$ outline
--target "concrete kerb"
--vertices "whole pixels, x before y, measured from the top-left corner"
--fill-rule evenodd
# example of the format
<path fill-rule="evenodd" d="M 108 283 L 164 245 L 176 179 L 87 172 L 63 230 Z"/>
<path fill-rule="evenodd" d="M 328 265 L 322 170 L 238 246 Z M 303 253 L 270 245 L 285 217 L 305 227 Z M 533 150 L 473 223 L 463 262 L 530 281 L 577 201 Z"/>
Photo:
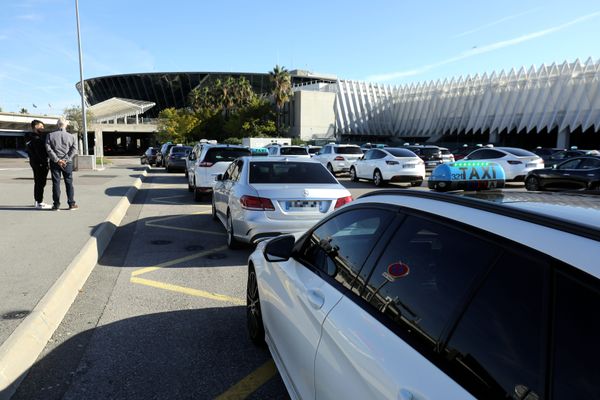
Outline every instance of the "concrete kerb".
<path fill-rule="evenodd" d="M 145 168 L 140 177 L 136 179 L 123 198 L 119 201 L 106 220 L 100 224 L 79 253 L 32 311 L 0 347 L 0 400 L 8 400 L 14 393 L 29 369 L 36 361 L 64 317 L 95 266 L 110 242 L 113 235 L 126 213 L 144 179 L 148 175 Z"/>

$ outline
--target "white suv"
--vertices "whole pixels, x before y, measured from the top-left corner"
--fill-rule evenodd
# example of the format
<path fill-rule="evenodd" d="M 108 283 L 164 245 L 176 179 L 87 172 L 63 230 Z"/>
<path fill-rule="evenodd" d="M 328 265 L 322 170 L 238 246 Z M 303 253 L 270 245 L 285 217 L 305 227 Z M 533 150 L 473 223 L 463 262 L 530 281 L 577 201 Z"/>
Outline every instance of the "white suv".
<path fill-rule="evenodd" d="M 587 195 L 505 192 L 500 191 L 459 195 L 419 191 L 387 190 L 370 193 L 339 209 L 302 235 L 284 235 L 259 244 L 248 260 L 247 324 L 251 340 L 259 344 L 266 341 L 291 398 L 320 399 L 599 399 L 600 321 L 596 315 L 600 305 L 600 197 Z"/>
<path fill-rule="evenodd" d="M 305 147 L 295 146 L 284 146 L 274 145 L 268 147 L 269 156 L 273 156 L 277 157 L 281 156 L 288 157 L 295 157 L 310 158 L 308 151 Z"/>
<path fill-rule="evenodd" d="M 363 153 L 360 147 L 356 145 L 338 144 L 326 144 L 317 154 L 313 156 L 313 159 L 318 161 L 325 165 L 329 171 L 333 174 L 340 172 L 349 172 L 351 166 L 354 162 L 362 157 Z"/>
<path fill-rule="evenodd" d="M 215 183 L 216 176 L 225 172 L 233 160 L 239 157 L 247 156 L 251 156 L 251 151 L 247 147 L 231 145 L 210 145 L 208 144 L 203 146 L 199 156 L 195 162 L 194 174 L 187 178 L 192 180 L 189 184 L 194 194 L 194 201 L 201 201 L 204 195 L 212 193 Z"/>

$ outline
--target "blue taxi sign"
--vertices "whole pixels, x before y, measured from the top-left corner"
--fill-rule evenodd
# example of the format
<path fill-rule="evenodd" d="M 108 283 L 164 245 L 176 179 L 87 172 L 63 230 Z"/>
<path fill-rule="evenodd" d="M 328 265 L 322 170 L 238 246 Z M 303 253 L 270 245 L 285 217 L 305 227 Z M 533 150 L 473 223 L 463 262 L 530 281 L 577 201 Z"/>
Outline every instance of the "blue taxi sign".
<path fill-rule="evenodd" d="M 251 148 L 251 155 L 254 156 L 268 156 L 268 149 L 264 148 Z"/>
<path fill-rule="evenodd" d="M 503 168 L 498 164 L 493 162 L 465 161 L 457 161 L 459 162 L 441 164 L 434 169 L 431 174 L 428 181 L 428 188 L 438 191 L 459 190 L 480 190 L 500 188 L 504 187 L 505 183 L 505 174 Z"/>

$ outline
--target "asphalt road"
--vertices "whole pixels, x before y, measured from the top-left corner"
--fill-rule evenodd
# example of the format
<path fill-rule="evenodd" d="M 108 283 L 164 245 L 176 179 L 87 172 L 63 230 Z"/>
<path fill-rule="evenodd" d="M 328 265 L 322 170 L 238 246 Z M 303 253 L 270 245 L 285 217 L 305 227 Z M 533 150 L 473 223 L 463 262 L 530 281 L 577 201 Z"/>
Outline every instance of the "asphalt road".
<path fill-rule="evenodd" d="M 251 251 L 250 246 L 234 251 L 227 249 L 224 228 L 210 217 L 210 202 L 195 203 L 182 174 L 166 174 L 162 168 L 151 171 L 107 250 L 36 364 L 22 383 L 13 399 L 231 399 L 276 399 L 289 398 L 267 350 L 254 347 L 246 335 L 245 314 L 246 260 Z M 371 183 L 351 182 L 342 176 L 341 182 L 349 188 L 354 197 L 374 189 Z"/>

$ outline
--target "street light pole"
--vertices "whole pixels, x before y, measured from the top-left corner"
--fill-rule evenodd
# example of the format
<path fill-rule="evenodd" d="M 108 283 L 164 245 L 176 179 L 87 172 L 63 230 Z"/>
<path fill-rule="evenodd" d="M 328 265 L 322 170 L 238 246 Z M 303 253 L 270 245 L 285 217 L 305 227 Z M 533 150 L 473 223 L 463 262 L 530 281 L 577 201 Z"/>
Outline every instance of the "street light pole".
<path fill-rule="evenodd" d="M 87 125 L 86 107 L 85 96 L 85 91 L 83 75 L 82 49 L 81 45 L 80 28 L 78 5 L 78 0 L 75 0 L 75 4 L 77 27 L 77 32 L 79 55 L 80 84 L 81 95 L 82 113 L 83 135 L 83 144 L 84 150 L 83 154 L 88 156 L 88 148 Z"/>

